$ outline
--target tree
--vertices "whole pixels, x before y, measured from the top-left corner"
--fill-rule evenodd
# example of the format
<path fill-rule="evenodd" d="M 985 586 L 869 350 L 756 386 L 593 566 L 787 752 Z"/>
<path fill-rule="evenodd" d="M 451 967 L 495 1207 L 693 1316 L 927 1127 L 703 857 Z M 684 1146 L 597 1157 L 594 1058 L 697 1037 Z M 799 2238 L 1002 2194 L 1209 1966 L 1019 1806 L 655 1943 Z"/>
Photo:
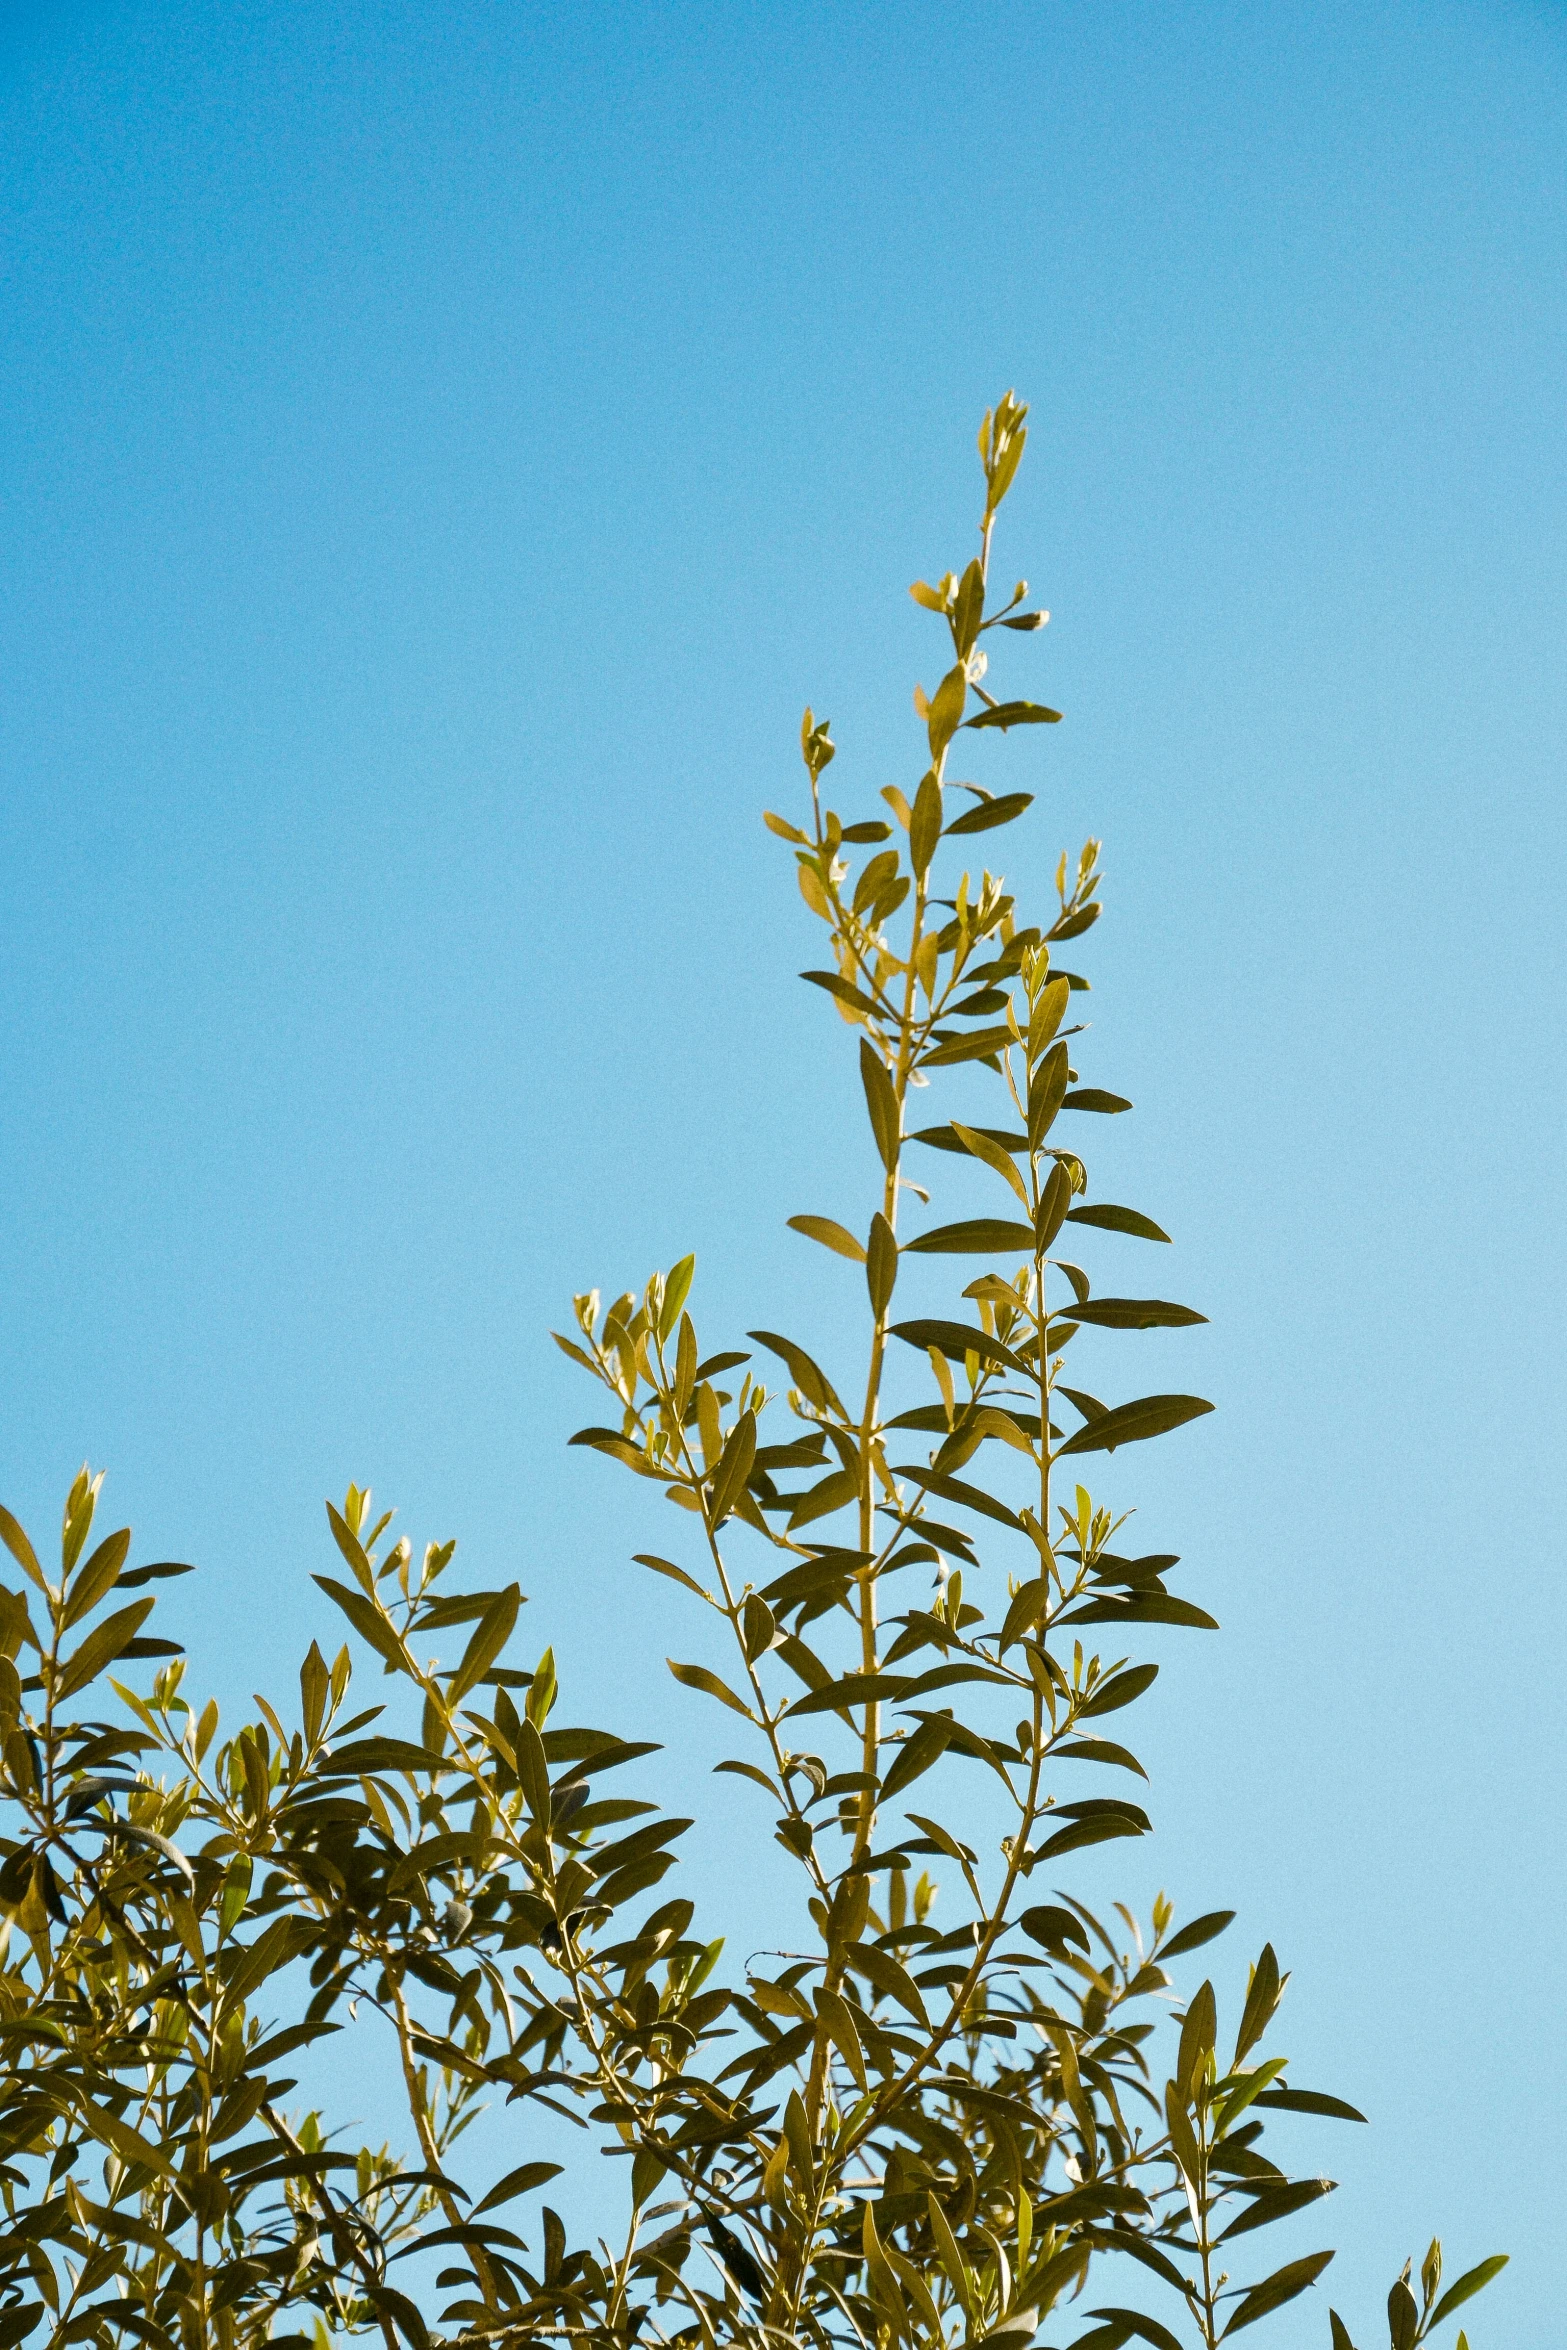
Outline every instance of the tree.
<path fill-rule="evenodd" d="M 1116 1549 L 1126 1518 L 1081 1479 L 1211 1408 L 1184 1393 L 1102 1402 L 1064 1372 L 1080 1334 L 1190 1325 L 1203 1317 L 1165 1299 L 1102 1293 L 1057 1249 L 1077 1226 L 1146 1246 L 1168 1237 L 1142 1212 L 1093 1197 L 1079 1124 L 1130 1105 L 1080 1076 L 1082 976 L 1060 963 L 1100 916 L 1097 842 L 1058 869 L 1056 910 L 1032 922 L 990 871 L 936 877 L 1030 804 L 947 776 L 958 736 L 1054 724 L 1055 710 L 987 688 L 988 643 L 1044 625 L 1025 588 L 989 602 L 991 534 L 1024 448 L 1026 410 L 1009 395 L 984 419 L 980 554 L 914 595 L 950 634 L 951 664 L 920 709 L 929 757 L 912 797 L 847 825 L 823 801 L 830 732 L 805 713 L 809 823 L 768 816 L 829 939 L 828 967 L 807 973 L 853 1033 L 874 1155 L 874 1201 L 854 1228 L 812 1213 L 791 1220 L 865 1282 L 865 1356 L 852 1378 L 780 1332 L 706 1352 L 689 1309 L 692 1257 L 607 1308 L 584 1294 L 563 1351 L 605 1390 L 610 1418 L 578 1435 L 679 1506 L 684 1540 L 640 1560 L 729 1644 L 728 1666 L 673 1661 L 674 1678 L 732 1713 L 761 1838 L 775 1835 L 798 1875 L 802 1958 L 737 1976 L 690 1901 L 663 1893 L 686 1822 L 612 1790 L 652 1749 L 607 1730 L 562 1726 L 554 1661 L 508 1663 L 522 1594 L 457 1588 L 450 1542 L 415 1553 L 355 1486 L 328 1516 L 342 1566 L 315 1579 L 353 1634 L 331 1664 L 314 1642 L 300 1670 L 298 1711 L 265 1703 L 230 1735 L 184 1695 L 182 1652 L 147 1629 L 159 1584 L 191 1571 L 177 1561 L 131 1565 L 127 1530 L 92 1541 L 101 1480 L 83 1470 L 68 1495 L 56 1581 L 8 1512 L 0 1529 L 23 1584 L 0 1595 L 3 1866 L 0 2345 L 138 2342 L 169 2350 L 379 2333 L 387 2349 L 553 2340 L 1025 2350 L 1044 2325 L 1076 2350 L 1213 2345 L 1305 2292 L 1333 2256 L 1253 2261 L 1248 2236 L 1325 2196 L 1331 2181 L 1288 2178 L 1262 2149 L 1274 2113 L 1362 2118 L 1263 2051 L 1287 1980 L 1265 1944 L 1230 2032 L 1205 1981 L 1170 2015 L 1174 1969 L 1228 1926 L 1231 1914 L 1104 1921 L 1058 1883 L 1082 1848 L 1147 1832 L 1124 1722 L 1158 1670 L 1136 1655 L 1146 1625 L 1214 1626 L 1171 1582 L 1176 1559 Z M 530 2113 L 573 2114 L 623 2162 L 627 2225 L 617 2241 L 574 2245 L 553 2209 L 521 2235 L 512 2209 L 558 2170 L 530 2152 Z M 407 2149 L 347 2147 L 288 2074 L 314 2040 L 345 2028 L 374 2036 L 408 2113 Z M 1388 2302 L 1392 2350 L 1411 2350 L 1504 2264 L 1487 2259 L 1443 2293 L 1435 2243 L 1414 2286 L 1407 2265 Z M 997 1212 L 899 1230 L 920 1164 L 989 1180 Z M 461 2140 L 486 2094 L 515 2105 L 516 2165 L 494 2184 L 466 2177 Z M 943 1318 L 901 1314 L 899 1272 L 917 1254 L 977 1269 Z M 1107 2254 L 1134 2260 L 1166 2313 L 1081 2303 Z M 910 1128 L 917 1088 L 951 1084 L 965 1114 Z M 353 1642 L 392 1682 L 390 1703 L 359 1704 Z M 1000 1805 L 1008 1828 L 994 1849 L 974 1823 Z M 147 1696 L 116 1676 L 160 1659 Z M 420 1662 L 452 1634 L 456 1663 Z"/>

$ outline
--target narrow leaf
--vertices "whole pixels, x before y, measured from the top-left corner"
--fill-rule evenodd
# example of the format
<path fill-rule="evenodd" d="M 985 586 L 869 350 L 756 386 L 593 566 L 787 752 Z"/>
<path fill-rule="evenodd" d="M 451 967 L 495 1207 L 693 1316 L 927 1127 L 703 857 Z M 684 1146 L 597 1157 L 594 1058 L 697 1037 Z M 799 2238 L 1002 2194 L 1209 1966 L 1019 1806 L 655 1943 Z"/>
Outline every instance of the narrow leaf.
<path fill-rule="evenodd" d="M 886 1064 L 867 1039 L 862 1037 L 860 1045 L 860 1071 L 872 1132 L 884 1166 L 890 1173 L 897 1164 L 899 1145 L 899 1113 L 897 1099 Z"/>
<path fill-rule="evenodd" d="M 1498 2254 L 1488 2258 L 1459 2278 L 1440 2299 L 1430 2321 L 1432 2328 L 1489 2284 L 1508 2264 L 1510 2255 Z"/>
<path fill-rule="evenodd" d="M 968 1352 L 974 1352 L 983 1361 L 990 1361 L 1009 1369 L 1025 1373 L 1025 1366 L 999 1341 L 975 1327 L 938 1320 L 923 1319 L 892 1325 L 891 1334 L 922 1350 L 934 1348 L 950 1360 L 960 1362 Z"/>
<path fill-rule="evenodd" d="M 1167 1944 L 1163 1945 L 1158 1954 L 1161 1961 L 1182 1955 L 1202 1946 L 1225 1930 L 1237 1914 L 1228 1910 L 1203 1914 L 1177 1932 Z"/>
<path fill-rule="evenodd" d="M 797 1387 L 819 1409 L 830 1410 L 843 1416 L 844 1408 L 828 1380 L 809 1355 L 792 1341 L 775 1333 L 754 1329 L 746 1334 L 785 1362 Z"/>
<path fill-rule="evenodd" d="M 1062 1318 L 1101 1327 L 1121 1329 L 1146 1329 L 1158 1327 L 1182 1327 L 1205 1323 L 1208 1318 L 1194 1310 L 1164 1300 L 1150 1299 L 1099 1298 L 1058 1309 Z"/>
<path fill-rule="evenodd" d="M 789 1228 L 854 1261 L 864 1263 L 866 1258 L 865 1248 L 845 1227 L 831 1219 L 813 1215 L 796 1215 L 787 1220 Z"/>
<path fill-rule="evenodd" d="M 1026 793 L 1010 793 L 989 799 L 962 814 L 945 827 L 947 835 L 974 834 L 1010 823 L 1022 815 L 1032 803 L 1034 795 Z"/>
<path fill-rule="evenodd" d="M 679 1663 L 671 1659 L 666 1659 L 669 1669 L 675 1678 L 684 1685 L 713 1696 L 728 1707 L 751 1721 L 755 1718 L 750 1709 L 717 1675 L 703 1666 Z"/>
<path fill-rule="evenodd" d="M 1068 1211 L 1067 1220 L 1158 1242 L 1168 1242 L 1170 1236 L 1151 1219 L 1132 1209 L 1109 1203 L 1078 1206 Z"/>
<path fill-rule="evenodd" d="M 800 977 L 832 994 L 839 1000 L 863 1015 L 877 1017 L 879 1008 L 873 1000 L 838 974 L 814 971 L 801 972 Z"/>
<path fill-rule="evenodd" d="M 998 1255 L 1033 1254 L 1036 1236 L 1030 1225 L 998 1219 L 978 1218 L 943 1225 L 904 1244 L 905 1253 L 937 1253 Z"/>
<path fill-rule="evenodd" d="M 451 1686 L 450 1701 L 455 1704 L 480 1681 L 504 1649 L 514 1630 L 521 1603 L 521 1595 L 517 1585 L 513 1584 L 493 1598 L 470 1639 Z"/>
<path fill-rule="evenodd" d="M 1116 1114 L 1130 1110 L 1134 1106 L 1128 1099 L 1098 1088 L 1078 1088 L 1067 1093 L 1062 1104 L 1063 1108 L 1102 1114 Z"/>
<path fill-rule="evenodd" d="M 1347 2102 L 1325 2093 L 1288 2088 L 1281 2088 L 1261 2092 L 1255 2102 L 1259 2105 L 1364 2123 L 1368 2118 Z"/>
<path fill-rule="evenodd" d="M 1004 731 L 1015 725 L 1060 722 L 1061 712 L 1030 701 L 1010 701 L 987 708 L 965 722 L 967 727 L 973 729 L 995 728 Z"/>
<path fill-rule="evenodd" d="M 55 1685 L 56 1701 L 67 1698 L 89 1683 L 128 1646 L 156 1603 L 149 1596 L 117 1611 L 94 1629 L 65 1664 Z"/>
<path fill-rule="evenodd" d="M 1058 1449 L 1060 1454 L 1080 1454 L 1093 1451 L 1114 1451 L 1119 1445 L 1152 1439 L 1213 1410 L 1211 1402 L 1186 1395 L 1158 1395 L 1139 1399 L 1111 1409 L 1079 1430 Z"/>
<path fill-rule="evenodd" d="M 1334 2257 L 1333 2251 L 1324 2251 L 1292 2262 L 1249 2291 L 1240 2302 L 1225 2330 L 1224 2339 L 1282 2306 L 1310 2287 Z"/>

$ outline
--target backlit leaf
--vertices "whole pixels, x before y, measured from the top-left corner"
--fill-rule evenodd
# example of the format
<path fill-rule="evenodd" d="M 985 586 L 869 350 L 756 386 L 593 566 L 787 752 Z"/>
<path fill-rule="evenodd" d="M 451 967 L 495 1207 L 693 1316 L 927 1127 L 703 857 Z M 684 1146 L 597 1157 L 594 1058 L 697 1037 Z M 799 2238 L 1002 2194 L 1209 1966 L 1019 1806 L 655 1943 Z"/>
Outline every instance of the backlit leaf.
<path fill-rule="evenodd" d="M 797 1215 L 786 1219 L 790 1228 L 853 1261 L 865 1263 L 866 1249 L 846 1228 L 831 1219 L 813 1215 Z"/>

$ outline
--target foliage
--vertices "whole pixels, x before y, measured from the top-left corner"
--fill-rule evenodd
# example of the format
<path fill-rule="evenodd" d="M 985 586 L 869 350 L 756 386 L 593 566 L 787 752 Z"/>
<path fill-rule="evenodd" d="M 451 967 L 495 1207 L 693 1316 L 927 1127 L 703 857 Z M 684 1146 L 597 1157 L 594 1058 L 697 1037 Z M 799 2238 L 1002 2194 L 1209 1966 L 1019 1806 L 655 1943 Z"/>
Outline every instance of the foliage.
<path fill-rule="evenodd" d="M 672 1662 L 675 1679 L 727 1709 L 745 1750 L 719 1767 L 750 1781 L 799 1882 L 799 1957 L 735 1973 L 689 1901 L 663 1893 L 686 1822 L 616 1790 L 648 1746 L 561 1722 L 551 1653 L 526 1672 L 509 1661 L 522 1594 L 455 1588 L 450 1543 L 415 1554 L 356 1487 L 328 1517 L 342 1565 L 315 1580 L 353 1634 L 332 1663 L 312 1643 L 293 1710 L 265 1703 L 230 1736 L 185 1697 L 181 1652 L 146 1629 L 170 1561 L 131 1567 L 127 1531 L 92 1543 L 100 1480 L 75 1480 L 53 1583 L 8 1513 L 0 1529 L 23 1581 L 0 1602 L 3 1847 L 0 2344 L 139 2341 L 158 2350 L 379 2332 L 387 2349 L 520 2338 L 1024 2350 L 1043 2326 L 1081 2350 L 1219 2342 L 1306 2291 L 1332 2254 L 1254 2261 L 1251 2237 L 1327 2195 L 1330 2180 L 1286 2175 L 1262 2144 L 1276 2114 L 1361 2118 L 1265 2052 L 1286 1979 L 1265 1944 L 1230 2033 L 1205 1981 L 1171 2015 L 1175 1967 L 1225 1929 L 1230 1914 L 1103 1921 L 1056 1881 L 1085 1847 L 1148 1832 L 1123 1719 L 1156 1677 L 1137 1651 L 1146 1627 L 1213 1625 L 1171 1582 L 1176 1559 L 1116 1548 L 1127 1518 L 1079 1478 L 1211 1408 L 1183 1393 L 1105 1402 L 1063 1374 L 1081 1334 L 1181 1327 L 1202 1317 L 1165 1299 L 1102 1293 L 1056 1247 L 1086 1231 L 1161 1246 L 1150 1217 L 1092 1195 L 1078 1127 L 1130 1105 L 1080 1076 L 1083 977 L 1056 960 L 1100 915 L 1097 843 L 1058 870 L 1055 911 L 1033 923 L 990 871 L 937 883 L 937 858 L 1017 819 L 1030 800 L 948 776 L 959 739 L 1055 723 L 1054 710 L 986 687 L 991 633 L 1042 627 L 1025 589 L 988 604 L 990 536 L 1025 443 L 1024 409 L 1009 396 L 984 420 L 980 555 L 914 595 L 951 637 L 951 663 L 920 709 L 929 757 L 912 796 L 847 825 L 823 802 L 830 733 L 806 712 L 809 824 L 769 816 L 830 947 L 811 980 L 853 1030 L 875 1168 L 868 1215 L 792 1219 L 864 1279 L 864 1362 L 829 1369 L 791 1335 L 705 1351 L 688 1308 L 692 1258 L 607 1308 L 582 1295 L 564 1351 L 602 1386 L 610 1418 L 579 1435 L 677 1504 L 687 1542 L 641 1560 L 728 1645 L 728 1663 Z M 293 2098 L 311 2044 L 345 2028 L 376 2035 L 412 2133 L 406 2152 L 352 2146 Z M 528 2119 L 547 2108 L 624 2159 L 625 2229 L 613 2242 L 576 2243 L 551 2208 L 521 2234 L 513 2207 L 552 2178 Z M 1411 2350 L 1502 2265 L 1488 2260 L 1444 2293 L 1434 2244 L 1415 2293 L 1406 2268 L 1388 2303 L 1392 2350 Z M 916 1147 L 937 1171 L 989 1183 L 992 1212 L 900 1230 Z M 513 2168 L 483 2191 L 460 2144 L 486 2095 L 517 2108 Z M 940 1318 L 895 1304 L 907 1257 L 979 1268 Z M 1110 2253 L 1128 2256 L 1166 2313 L 1080 2303 Z M 358 1703 L 353 1642 L 391 1680 L 393 1705 Z M 953 1089 L 946 1119 L 910 1127 L 914 1099 L 934 1080 Z M 148 1696 L 118 1677 L 139 1659 L 159 1659 Z"/>

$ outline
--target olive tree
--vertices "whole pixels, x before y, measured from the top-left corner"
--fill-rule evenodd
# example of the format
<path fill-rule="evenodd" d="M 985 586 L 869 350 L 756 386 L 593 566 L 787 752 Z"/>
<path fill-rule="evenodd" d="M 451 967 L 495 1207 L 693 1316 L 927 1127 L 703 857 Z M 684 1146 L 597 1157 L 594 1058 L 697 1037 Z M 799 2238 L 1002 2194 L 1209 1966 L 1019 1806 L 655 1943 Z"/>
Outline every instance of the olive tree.
<path fill-rule="evenodd" d="M 1053 904 L 1024 907 L 982 860 L 1031 799 L 954 776 L 957 745 L 1056 723 L 1056 710 L 990 684 L 992 649 L 1019 652 L 1047 616 L 990 584 L 993 531 L 1025 446 L 1025 410 L 1009 393 L 984 419 L 978 553 L 914 593 L 943 645 L 911 786 L 847 822 L 829 803 L 830 729 L 806 710 L 800 806 L 769 817 L 825 940 L 813 1001 L 859 1069 L 870 1185 L 857 1210 L 792 1217 L 860 1297 L 853 1359 L 793 1332 L 699 1333 L 691 1256 L 607 1306 L 583 1293 L 560 1347 L 600 1390 L 599 1420 L 575 1438 L 642 1479 L 664 1532 L 639 1562 L 663 1582 L 675 1679 L 722 1709 L 761 1842 L 780 1846 L 797 1891 L 796 1956 L 725 1966 L 725 1926 L 672 1889 L 683 1820 L 661 1810 L 655 1750 L 610 1728 L 575 1726 L 548 1648 L 529 1669 L 515 1659 L 520 1591 L 466 1588 L 449 1540 L 417 1551 L 355 1485 L 327 1514 L 335 1555 L 317 1578 L 334 1656 L 313 1641 L 292 1692 L 231 1727 L 187 1691 L 182 1650 L 149 1628 L 159 1588 L 187 1565 L 133 1561 L 129 1531 L 98 1535 L 99 1480 L 83 1469 L 66 1500 L 58 1567 L 0 1510 L 17 1587 L 0 1589 L 0 2037 L 0 2341 L 204 2350 L 378 2333 L 387 2350 L 539 2340 L 854 2350 L 1104 2350 L 1210 2350 L 1314 2286 L 1332 2252 L 1269 2260 L 1263 2231 L 1325 2198 L 1329 2179 L 1290 2176 L 1268 2149 L 1276 2116 L 1362 2117 L 1331 2093 L 1296 2083 L 1273 2034 L 1286 1978 L 1266 1943 L 1230 2016 L 1191 1962 L 1231 1916 L 1091 1909 L 1073 1887 L 1075 1855 L 1149 1830 L 1129 1721 L 1155 1679 L 1149 1627 L 1215 1628 L 1164 1552 L 1129 1555 L 1122 1455 L 1211 1409 L 1117 1376 L 1115 1353 L 1201 1314 L 1076 1263 L 1168 1245 L 1150 1215 L 1096 1194 L 1084 1134 L 1130 1107 L 1092 1067 L 1078 962 L 1101 911 L 1098 842 L 1059 863 Z M 357 2145 L 300 2090 L 312 2043 L 350 2031 L 407 2117 L 402 2144 Z M 543 2113 L 579 2120 L 585 2150 L 618 2156 L 623 2213 L 613 2234 L 580 2242 L 553 2206 L 582 2200 L 538 2151 Z M 1388 2298 L 1391 2350 L 1411 2350 L 1497 2272 L 1498 2255 L 1446 2286 L 1437 2244 Z M 485 2102 L 500 2105 L 509 2168 L 476 2174 L 463 2138 Z M 914 1257 L 951 1282 L 943 1313 L 906 1311 Z M 990 1203 L 954 1220 L 932 1202 L 944 1182 Z"/>

